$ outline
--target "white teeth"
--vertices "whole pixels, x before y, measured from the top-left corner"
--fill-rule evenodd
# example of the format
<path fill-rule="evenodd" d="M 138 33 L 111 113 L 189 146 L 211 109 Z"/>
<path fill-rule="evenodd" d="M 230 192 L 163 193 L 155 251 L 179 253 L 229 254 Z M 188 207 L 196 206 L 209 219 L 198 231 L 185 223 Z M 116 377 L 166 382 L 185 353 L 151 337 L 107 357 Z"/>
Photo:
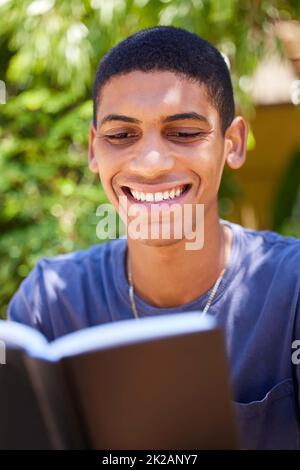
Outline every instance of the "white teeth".
<path fill-rule="evenodd" d="M 145 193 L 137 191 L 137 190 L 130 189 L 132 195 L 136 200 L 144 202 L 144 201 L 151 202 L 156 201 L 154 202 L 159 202 L 165 200 L 173 199 L 181 195 L 183 191 L 183 187 L 179 187 L 181 188 L 174 188 L 169 191 L 160 192 L 152 193 Z"/>
<path fill-rule="evenodd" d="M 163 199 L 163 193 L 159 192 L 157 193 L 155 193 L 155 201 L 162 201 Z"/>
<path fill-rule="evenodd" d="M 146 196 L 146 201 L 149 202 L 155 201 L 154 200 L 154 194 L 152 193 L 146 193 L 145 198 Z"/>

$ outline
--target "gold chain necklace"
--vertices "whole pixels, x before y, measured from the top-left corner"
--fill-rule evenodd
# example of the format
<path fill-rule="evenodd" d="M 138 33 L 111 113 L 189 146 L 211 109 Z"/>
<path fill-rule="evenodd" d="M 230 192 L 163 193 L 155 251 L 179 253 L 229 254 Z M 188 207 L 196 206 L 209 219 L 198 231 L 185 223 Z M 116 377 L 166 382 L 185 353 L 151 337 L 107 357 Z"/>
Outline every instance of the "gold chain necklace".
<path fill-rule="evenodd" d="M 136 320 L 140 318 L 138 312 L 136 305 L 135 299 L 134 290 L 131 271 L 129 267 L 129 261 L 128 264 L 128 270 L 127 270 L 129 285 L 129 295 L 132 311 Z M 208 300 L 203 310 L 201 311 L 201 315 L 202 315 L 206 314 L 217 292 L 219 286 L 225 273 L 226 269 L 224 268 L 221 273 L 211 290 Z"/>

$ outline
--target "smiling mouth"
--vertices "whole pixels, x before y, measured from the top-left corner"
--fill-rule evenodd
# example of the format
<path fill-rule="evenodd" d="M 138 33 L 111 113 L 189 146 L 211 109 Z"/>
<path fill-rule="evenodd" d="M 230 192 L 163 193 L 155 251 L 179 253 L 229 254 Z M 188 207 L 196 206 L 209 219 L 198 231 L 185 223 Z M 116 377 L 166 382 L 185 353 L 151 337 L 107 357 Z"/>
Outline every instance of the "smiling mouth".
<path fill-rule="evenodd" d="M 152 203 L 158 202 L 169 201 L 178 198 L 189 191 L 192 185 L 190 184 L 186 184 L 182 185 L 178 185 L 165 191 L 149 192 L 145 192 L 139 191 L 133 188 L 125 186 L 122 186 L 122 189 L 126 196 L 138 202 L 154 202 Z"/>

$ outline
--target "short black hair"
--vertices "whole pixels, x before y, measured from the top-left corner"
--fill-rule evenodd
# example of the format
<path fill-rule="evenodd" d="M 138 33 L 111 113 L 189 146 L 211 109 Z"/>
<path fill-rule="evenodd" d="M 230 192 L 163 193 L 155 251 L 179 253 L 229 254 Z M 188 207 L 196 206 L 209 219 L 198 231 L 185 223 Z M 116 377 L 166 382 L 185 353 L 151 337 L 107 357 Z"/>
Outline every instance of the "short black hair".
<path fill-rule="evenodd" d="M 212 44 L 196 35 L 183 29 L 170 26 L 158 26 L 142 30 L 130 36 L 118 44 L 105 55 L 100 62 L 97 70 L 93 90 L 94 115 L 93 120 L 96 128 L 96 119 L 99 100 L 103 86 L 114 76 L 121 75 L 134 71 L 150 72 L 155 71 L 170 71 L 190 79 L 195 80 L 206 86 L 208 96 L 220 114 L 221 128 L 223 134 L 234 118 L 235 110 L 234 100 L 231 80 L 228 68 L 222 55 Z"/>

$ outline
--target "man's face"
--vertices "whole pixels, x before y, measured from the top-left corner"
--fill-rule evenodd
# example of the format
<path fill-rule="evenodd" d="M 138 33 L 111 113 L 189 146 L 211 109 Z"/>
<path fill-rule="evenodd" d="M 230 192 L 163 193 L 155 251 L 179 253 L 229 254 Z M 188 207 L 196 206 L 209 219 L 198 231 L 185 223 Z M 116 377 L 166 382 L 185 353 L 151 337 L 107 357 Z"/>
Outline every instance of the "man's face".
<path fill-rule="evenodd" d="M 135 71 L 124 75 L 114 77 L 103 87 L 97 113 L 97 130 L 91 125 L 90 136 L 90 169 L 99 173 L 104 189 L 109 199 L 117 209 L 120 196 L 127 196 L 128 206 L 137 203 L 147 206 L 163 204 L 204 204 L 205 214 L 209 209 L 217 207 L 217 194 L 227 153 L 224 136 L 222 136 L 219 113 L 207 95 L 205 86 L 178 76 L 171 72 L 146 72 Z"/>

